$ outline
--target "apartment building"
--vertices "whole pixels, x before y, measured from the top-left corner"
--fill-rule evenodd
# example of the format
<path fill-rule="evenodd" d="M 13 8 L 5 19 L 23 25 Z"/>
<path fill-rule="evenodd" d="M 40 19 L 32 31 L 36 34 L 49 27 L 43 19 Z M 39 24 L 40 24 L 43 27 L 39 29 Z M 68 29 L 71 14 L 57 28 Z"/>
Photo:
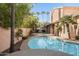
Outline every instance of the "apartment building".
<path fill-rule="evenodd" d="M 58 33 L 57 28 L 57 27 L 59 24 L 58 23 L 60 22 L 60 18 L 64 16 L 70 15 L 74 16 L 74 20 L 78 23 L 77 26 L 76 31 L 74 27 L 76 26 L 73 25 L 69 25 L 70 34 L 71 38 L 75 38 L 76 35 L 79 35 L 79 7 L 71 6 L 64 6 L 66 7 L 61 7 L 53 9 L 52 8 L 51 15 L 51 22 L 52 26 L 50 28 L 50 33 L 57 36 L 58 35 L 62 37 L 63 38 L 70 38 L 68 36 L 67 27 L 62 26 L 64 27 L 62 27 L 62 31 Z"/>

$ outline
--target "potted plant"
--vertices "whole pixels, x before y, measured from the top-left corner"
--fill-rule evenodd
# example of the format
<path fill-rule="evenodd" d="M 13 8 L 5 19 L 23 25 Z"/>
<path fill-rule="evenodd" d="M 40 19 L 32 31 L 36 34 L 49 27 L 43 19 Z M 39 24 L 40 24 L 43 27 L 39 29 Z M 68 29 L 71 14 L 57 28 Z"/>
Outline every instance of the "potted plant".
<path fill-rule="evenodd" d="M 19 41 L 19 37 L 23 37 L 23 33 L 22 29 L 18 29 L 18 31 L 16 33 L 16 37 Z"/>
<path fill-rule="evenodd" d="M 16 33 L 16 37 L 19 42 L 18 41 L 17 48 L 14 50 L 18 51 L 16 50 L 20 50 L 20 47 L 23 41 L 24 40 L 19 40 L 20 37 L 23 37 L 23 33 L 22 29 L 18 29 Z"/>

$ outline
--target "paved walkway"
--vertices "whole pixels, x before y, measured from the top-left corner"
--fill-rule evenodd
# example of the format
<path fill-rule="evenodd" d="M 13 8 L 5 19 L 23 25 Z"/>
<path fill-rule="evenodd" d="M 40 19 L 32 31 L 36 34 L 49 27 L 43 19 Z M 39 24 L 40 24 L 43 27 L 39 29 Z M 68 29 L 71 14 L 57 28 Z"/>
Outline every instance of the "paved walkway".
<path fill-rule="evenodd" d="M 61 52 L 52 50 L 40 49 L 30 49 L 27 44 L 28 43 L 28 39 L 27 39 L 25 40 L 24 40 L 21 46 L 21 50 L 7 55 L 8 56 L 69 56 L 71 55 Z M 34 36 L 37 35 L 38 36 L 40 34 L 36 35 L 38 34 L 33 34 Z"/>

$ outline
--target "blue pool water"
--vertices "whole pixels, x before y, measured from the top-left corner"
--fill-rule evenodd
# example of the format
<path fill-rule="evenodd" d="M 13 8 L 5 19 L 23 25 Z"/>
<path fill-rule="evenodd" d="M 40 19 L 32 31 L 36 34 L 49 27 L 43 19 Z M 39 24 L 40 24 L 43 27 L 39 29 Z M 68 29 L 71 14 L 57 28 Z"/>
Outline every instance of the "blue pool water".
<path fill-rule="evenodd" d="M 61 51 L 65 53 L 72 54 L 70 55 L 78 56 L 79 54 L 79 45 L 74 43 L 69 42 L 65 42 L 54 38 L 53 40 L 52 38 L 45 36 L 47 37 L 32 37 L 28 39 L 30 39 L 28 43 L 28 47 L 32 49 L 43 49 L 56 50 Z"/>

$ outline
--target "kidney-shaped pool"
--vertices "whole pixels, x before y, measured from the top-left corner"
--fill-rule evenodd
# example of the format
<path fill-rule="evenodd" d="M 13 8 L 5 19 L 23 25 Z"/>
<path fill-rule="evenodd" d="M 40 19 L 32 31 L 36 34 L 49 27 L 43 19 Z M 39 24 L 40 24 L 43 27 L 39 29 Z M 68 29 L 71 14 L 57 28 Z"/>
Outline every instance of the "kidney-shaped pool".
<path fill-rule="evenodd" d="M 28 43 L 28 47 L 32 49 L 43 49 L 56 50 L 61 51 L 65 53 L 72 54 L 70 55 L 78 56 L 79 54 L 79 45 L 74 43 L 69 42 L 65 42 L 55 38 L 51 38 L 46 36 L 41 36 L 43 37 L 30 37 Z"/>

